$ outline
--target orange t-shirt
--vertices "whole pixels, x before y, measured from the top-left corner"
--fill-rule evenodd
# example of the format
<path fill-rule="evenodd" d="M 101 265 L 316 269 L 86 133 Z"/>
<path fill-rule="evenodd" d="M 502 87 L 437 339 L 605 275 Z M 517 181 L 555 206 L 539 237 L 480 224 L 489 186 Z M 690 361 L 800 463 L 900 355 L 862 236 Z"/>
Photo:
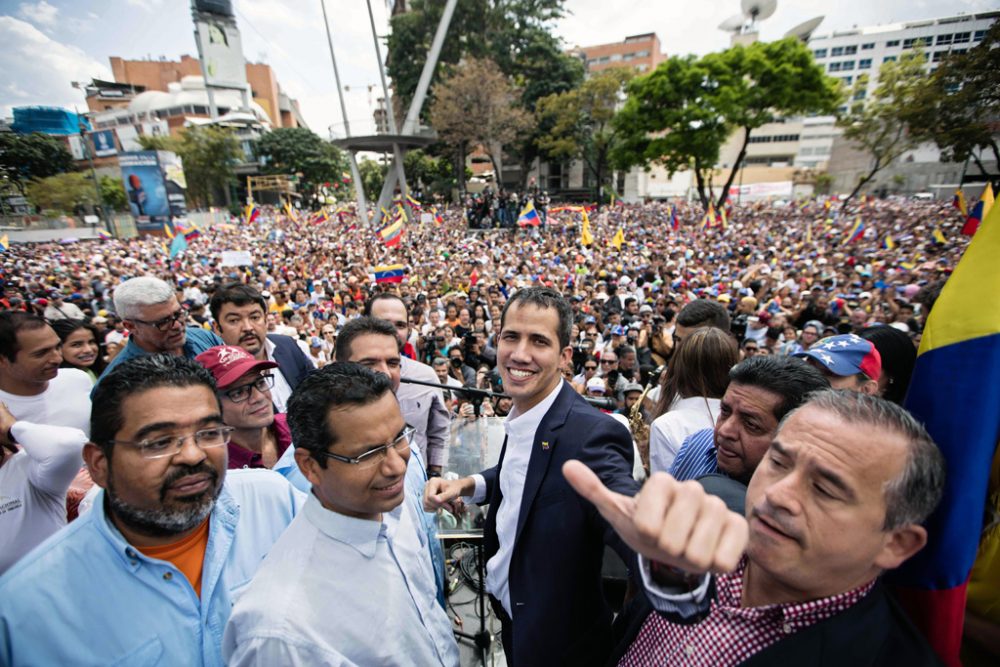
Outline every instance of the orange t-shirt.
<path fill-rule="evenodd" d="M 170 562 L 184 574 L 199 597 L 201 585 L 204 560 L 209 534 L 209 517 L 204 520 L 201 525 L 185 538 L 173 543 L 156 547 L 143 547 L 138 550 L 148 557 Z"/>

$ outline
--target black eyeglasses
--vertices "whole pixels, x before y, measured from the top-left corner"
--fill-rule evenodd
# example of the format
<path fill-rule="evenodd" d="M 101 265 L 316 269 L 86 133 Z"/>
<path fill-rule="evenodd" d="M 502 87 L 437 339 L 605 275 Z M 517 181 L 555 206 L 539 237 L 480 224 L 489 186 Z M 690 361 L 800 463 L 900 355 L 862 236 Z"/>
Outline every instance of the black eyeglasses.
<path fill-rule="evenodd" d="M 584 368 L 585 370 L 592 371 L 597 369 L 597 366 L 595 365 L 585 365 Z"/>
<path fill-rule="evenodd" d="M 601 365 L 607 365 L 614 364 L 618 362 L 618 359 L 603 359 L 600 361 Z"/>
<path fill-rule="evenodd" d="M 357 457 L 348 457 L 326 451 L 310 452 L 314 456 L 322 456 L 346 463 L 356 465 L 360 468 L 367 468 L 381 463 L 387 456 L 389 449 L 393 449 L 401 455 L 410 449 L 410 441 L 416 429 L 410 426 L 406 426 L 401 433 L 392 442 L 373 448 Z"/>
<path fill-rule="evenodd" d="M 151 322 L 133 318 L 133 321 L 144 325 L 153 327 L 162 332 L 166 332 L 172 327 L 175 322 L 180 321 L 183 323 L 188 318 L 188 309 L 181 308 L 171 315 L 161 319 Z"/>
<path fill-rule="evenodd" d="M 267 374 L 259 377 L 253 382 L 220 392 L 230 400 L 235 403 L 243 402 L 249 399 L 251 395 L 252 389 L 257 389 L 258 392 L 263 393 L 273 387 L 274 383 L 273 375 Z"/>

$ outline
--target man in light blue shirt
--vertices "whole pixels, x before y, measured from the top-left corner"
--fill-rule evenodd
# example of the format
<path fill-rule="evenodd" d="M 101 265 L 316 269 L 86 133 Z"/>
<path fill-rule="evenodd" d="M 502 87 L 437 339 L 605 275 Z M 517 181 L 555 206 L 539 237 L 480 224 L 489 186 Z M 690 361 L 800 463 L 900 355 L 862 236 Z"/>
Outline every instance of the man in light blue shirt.
<path fill-rule="evenodd" d="M 459 665 L 459 658 L 450 620 L 436 600 L 435 581 L 428 552 L 427 538 L 412 503 L 405 502 L 407 464 L 414 430 L 405 424 L 388 376 L 352 362 L 336 362 L 306 377 L 289 400 L 288 422 L 294 438 L 296 463 L 312 485 L 312 493 L 302 512 L 272 548 L 244 596 L 236 604 L 225 631 L 223 654 L 229 666 L 250 665 Z"/>
<path fill-rule="evenodd" d="M 130 333 L 127 343 L 107 367 L 98 380 L 98 384 L 118 365 L 136 357 L 163 353 L 181 356 L 191 359 L 212 347 L 226 343 L 215 334 L 195 326 L 187 326 L 188 313 L 178 302 L 173 288 L 163 280 L 150 276 L 129 279 L 118 286 L 114 293 L 115 308 Z"/>
<path fill-rule="evenodd" d="M 149 355 L 127 362 L 105 377 L 94 396 L 91 420 L 91 441 L 84 446 L 84 458 L 99 491 L 92 510 L 39 546 L 0 579 L 0 665 L 222 665 L 221 637 L 232 606 L 279 535 L 290 523 L 305 499 L 278 474 L 264 470 L 226 471 L 228 429 L 224 426 L 211 375 L 194 361 L 171 355 Z"/>

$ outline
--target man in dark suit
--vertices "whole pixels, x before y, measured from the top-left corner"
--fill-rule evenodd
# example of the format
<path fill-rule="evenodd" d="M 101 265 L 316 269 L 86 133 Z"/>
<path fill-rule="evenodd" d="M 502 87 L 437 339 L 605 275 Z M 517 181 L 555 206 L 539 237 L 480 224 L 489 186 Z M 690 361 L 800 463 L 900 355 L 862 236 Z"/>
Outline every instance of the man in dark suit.
<path fill-rule="evenodd" d="M 498 346 L 498 365 L 504 392 L 513 398 L 514 408 L 504 423 L 507 436 L 497 466 L 474 476 L 458 480 L 430 479 L 425 489 L 426 510 L 458 504 L 461 495 L 490 505 L 485 525 L 486 587 L 503 626 L 502 640 L 509 664 L 519 667 L 527 665 L 602 665 L 612 649 L 611 611 L 601 592 L 601 567 L 605 543 L 615 547 L 626 563 L 634 562 L 634 554 L 622 543 L 592 505 L 574 494 L 559 470 L 570 459 L 582 460 L 604 484 L 631 496 L 638 488 L 632 477 L 632 443 L 628 430 L 590 406 L 560 376 L 560 363 L 570 362 L 572 314 L 568 302 L 552 289 L 532 288 L 514 293 L 502 312 Z"/>
<path fill-rule="evenodd" d="M 267 302 L 256 289 L 241 283 L 231 283 L 216 290 L 210 302 L 210 308 L 217 331 L 227 345 L 241 347 L 260 361 L 271 361 L 277 363 L 279 372 L 274 375 L 274 385 L 271 392 L 277 413 L 285 413 L 287 401 L 293 390 L 316 366 L 293 338 L 278 334 L 268 334 L 266 322 Z"/>
<path fill-rule="evenodd" d="M 751 479 L 746 496 L 746 519 L 726 509 L 723 501 L 694 482 L 679 482 L 662 472 L 652 476 L 637 498 L 627 498 L 606 488 L 586 466 L 570 461 L 563 471 L 577 492 L 594 503 L 627 543 L 640 553 L 639 568 L 646 591 L 625 610 L 617 627 L 623 637 L 610 663 L 623 666 L 655 664 L 732 665 L 927 665 L 938 664 L 935 655 L 879 584 L 880 573 L 897 567 L 925 546 L 927 532 L 922 525 L 941 498 L 945 474 L 942 456 L 927 433 L 906 411 L 884 400 L 856 392 L 824 390 L 785 417 L 770 448 Z"/>

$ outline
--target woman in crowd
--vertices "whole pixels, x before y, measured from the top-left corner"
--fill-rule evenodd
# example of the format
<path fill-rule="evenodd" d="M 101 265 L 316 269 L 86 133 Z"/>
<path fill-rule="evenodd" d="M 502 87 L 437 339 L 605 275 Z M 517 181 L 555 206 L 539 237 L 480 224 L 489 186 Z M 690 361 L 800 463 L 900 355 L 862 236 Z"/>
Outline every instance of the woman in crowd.
<path fill-rule="evenodd" d="M 100 336 L 98 330 L 92 325 L 83 320 L 60 319 L 50 323 L 62 342 L 63 367 L 80 369 L 88 374 L 94 383 L 104 369 L 107 363 L 102 354 L 100 347 Z"/>
<path fill-rule="evenodd" d="M 650 472 L 667 471 L 685 439 L 699 430 L 713 427 L 718 414 L 720 401 L 728 386 L 730 369 L 739 361 L 739 352 L 735 341 L 727 332 L 710 327 L 696 330 L 684 338 L 674 351 L 663 379 L 659 400 L 653 412 L 654 418 L 650 430 Z"/>

